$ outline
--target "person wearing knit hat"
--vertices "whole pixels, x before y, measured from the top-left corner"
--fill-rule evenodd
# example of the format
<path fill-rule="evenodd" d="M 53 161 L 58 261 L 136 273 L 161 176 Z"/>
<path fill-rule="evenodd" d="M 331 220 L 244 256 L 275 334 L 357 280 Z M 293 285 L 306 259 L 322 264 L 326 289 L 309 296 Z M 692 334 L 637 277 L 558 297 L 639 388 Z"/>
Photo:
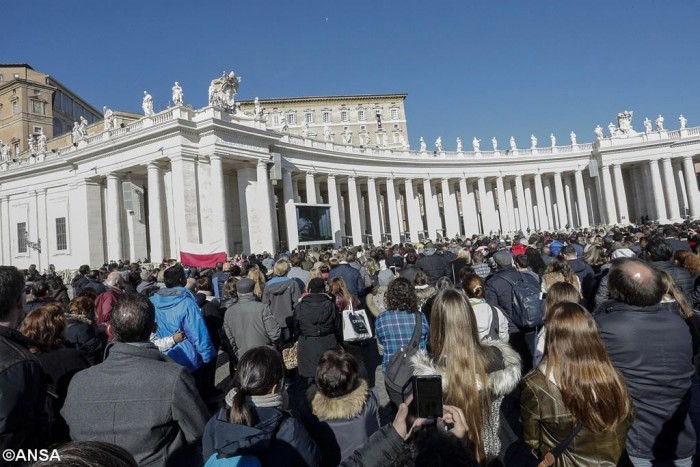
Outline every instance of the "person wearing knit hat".
<path fill-rule="evenodd" d="M 308 293 L 300 298 L 294 309 L 293 315 L 295 326 L 295 332 L 298 336 L 297 358 L 299 376 L 310 382 L 315 376 L 318 363 L 325 351 L 335 348 L 338 344 L 336 337 L 341 328 L 341 314 L 337 312 L 334 299 L 325 292 L 326 282 L 321 278 L 316 277 L 311 279 L 307 285 Z"/>

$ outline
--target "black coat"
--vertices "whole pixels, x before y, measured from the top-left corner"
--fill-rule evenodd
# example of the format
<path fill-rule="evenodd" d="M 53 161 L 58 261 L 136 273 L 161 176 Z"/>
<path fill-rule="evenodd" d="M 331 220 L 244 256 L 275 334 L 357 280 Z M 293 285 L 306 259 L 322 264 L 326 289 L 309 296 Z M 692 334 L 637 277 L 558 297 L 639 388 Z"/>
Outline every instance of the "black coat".
<path fill-rule="evenodd" d="M 424 256 L 417 261 L 416 266 L 422 270 L 428 277 L 429 283 L 434 286 L 438 279 L 446 275 L 448 270 L 448 262 L 445 257 L 434 252 L 433 254 Z"/>
<path fill-rule="evenodd" d="M 670 275 L 676 286 L 684 295 L 688 301 L 688 303 L 692 303 L 692 299 L 694 288 L 694 281 L 692 276 L 688 270 L 682 267 L 676 265 L 671 261 L 656 261 L 654 262 L 650 262 L 651 266 L 660 271 L 664 271 Z"/>
<path fill-rule="evenodd" d="M 45 403 L 46 383 L 41 365 L 38 359 L 29 352 L 27 339 L 16 331 L 0 325 L 0 449 L 33 449 L 45 447 L 43 434 L 46 423 Z"/>
<path fill-rule="evenodd" d="M 325 351 L 335 348 L 338 343 L 336 336 L 340 330 L 340 315 L 336 308 L 334 298 L 324 293 L 315 293 L 303 296 L 295 306 L 294 312 L 295 332 L 299 335 L 298 346 L 298 371 L 300 376 L 311 378 L 315 376 L 316 368 L 321 357 Z"/>
<path fill-rule="evenodd" d="M 95 365 L 102 362 L 104 350 L 106 345 L 106 335 L 97 333 L 94 325 L 86 320 L 74 315 L 66 314 L 66 325 L 64 334 L 66 345 L 77 349 L 84 355 L 90 365 Z"/>
<path fill-rule="evenodd" d="M 695 438 L 693 428 L 688 414 L 691 382 L 695 370 L 693 363 L 692 339 L 688 326 L 679 313 L 675 303 L 661 303 L 648 307 L 634 307 L 621 302 L 609 301 L 602 304 L 596 311 L 594 317 L 598 325 L 599 332 L 614 366 L 624 377 L 637 414 L 628 435 L 627 448 L 629 456 L 662 460 L 679 459 L 692 456 L 695 452 Z"/>
<path fill-rule="evenodd" d="M 513 302 L 512 298 L 513 286 L 503 277 L 506 277 L 512 281 L 515 282 L 521 278 L 525 281 L 533 285 L 538 286 L 538 282 L 535 275 L 531 273 L 523 273 L 519 272 L 512 267 L 508 267 L 489 277 L 485 285 L 485 299 L 489 305 L 499 307 L 503 312 L 509 322 L 509 332 L 513 333 L 519 331 L 518 327 L 512 322 L 513 306 Z"/>

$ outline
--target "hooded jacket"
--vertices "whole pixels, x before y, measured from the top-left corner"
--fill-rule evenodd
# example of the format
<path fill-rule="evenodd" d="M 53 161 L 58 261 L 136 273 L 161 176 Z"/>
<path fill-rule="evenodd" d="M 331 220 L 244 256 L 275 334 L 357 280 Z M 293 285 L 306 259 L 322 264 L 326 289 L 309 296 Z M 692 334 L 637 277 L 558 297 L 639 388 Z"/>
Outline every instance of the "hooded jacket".
<path fill-rule="evenodd" d="M 217 458 L 228 458 L 238 456 L 255 456 L 263 466 L 314 466 L 320 464 L 320 453 L 315 443 L 302 424 L 287 413 L 276 408 L 250 406 L 254 422 L 253 426 L 228 423 L 228 408 L 222 408 L 206 425 L 202 441 L 202 452 L 205 463 L 213 456 Z"/>
<path fill-rule="evenodd" d="M 262 303 L 268 305 L 280 328 L 290 328 L 290 319 L 293 313 L 293 306 L 299 299 L 301 295 L 301 290 L 297 281 L 288 277 L 276 277 L 269 281 L 265 286 L 262 297 Z"/>
<path fill-rule="evenodd" d="M 203 363 L 207 363 L 216 357 L 217 353 L 212 343 L 205 323 L 196 300 L 189 290 L 182 287 L 160 289 L 149 298 L 156 309 L 156 321 L 158 325 L 156 332 L 157 337 L 161 338 L 174 335 L 178 330 L 183 330 L 187 338 L 164 353 L 176 362 L 186 367 L 191 372 L 199 368 Z"/>
<path fill-rule="evenodd" d="M 312 293 L 302 297 L 295 306 L 294 314 L 295 330 L 298 337 L 298 369 L 299 375 L 309 378 L 314 378 L 319 360 L 325 351 L 335 348 L 338 344 L 336 336 L 341 330 L 341 314 L 337 312 L 334 299 L 325 293 Z"/>
<path fill-rule="evenodd" d="M 317 390 L 310 401 L 313 414 L 316 418 L 315 423 L 312 424 L 311 433 L 323 453 L 323 466 L 336 466 L 344 459 L 348 458 L 358 448 L 364 445 L 372 434 L 380 429 L 379 406 L 376 395 L 368 387 L 366 381 L 360 380 L 359 386 L 354 390 L 343 396 L 335 398 L 329 398 Z"/>
<path fill-rule="evenodd" d="M 584 297 L 589 297 L 593 289 L 595 273 L 591 267 L 580 258 L 568 261 L 573 272 L 578 276 L 580 283 L 580 291 Z"/>
<path fill-rule="evenodd" d="M 481 341 L 486 357 L 486 371 L 488 375 L 488 382 L 491 398 L 491 408 L 484 408 L 484 449 L 488 460 L 499 456 L 501 449 L 501 444 L 499 436 L 500 424 L 500 408 L 503 397 L 517 388 L 521 377 L 521 360 L 518 354 L 512 349 L 508 343 L 501 341 Z M 443 392 L 446 391 L 447 379 L 444 366 L 437 365 L 425 350 L 421 350 L 412 358 L 411 362 L 414 366 L 414 375 L 442 375 Z"/>

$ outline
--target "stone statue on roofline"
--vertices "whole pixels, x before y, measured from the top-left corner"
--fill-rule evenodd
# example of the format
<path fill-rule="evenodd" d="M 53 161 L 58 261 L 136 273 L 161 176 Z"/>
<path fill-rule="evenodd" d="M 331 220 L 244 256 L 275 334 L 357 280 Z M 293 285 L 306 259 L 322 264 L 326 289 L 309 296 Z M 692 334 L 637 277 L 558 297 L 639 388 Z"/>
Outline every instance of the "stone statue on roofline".
<path fill-rule="evenodd" d="M 516 141 L 513 135 L 512 137 L 511 135 L 510 140 L 510 145 L 511 151 L 513 151 L 517 150 Z"/>
<path fill-rule="evenodd" d="M 436 151 L 441 152 L 443 151 L 442 142 L 441 137 L 438 137 L 435 142 L 435 147 Z"/>
<path fill-rule="evenodd" d="M 37 149 L 37 143 L 35 137 L 31 134 L 28 139 L 28 148 L 31 155 L 35 155 L 38 153 Z"/>
<path fill-rule="evenodd" d="M 144 114 L 146 117 L 150 117 L 154 115 L 153 106 L 153 99 L 151 95 L 146 91 L 144 91 L 144 96 L 142 102 L 142 107 Z"/>
<path fill-rule="evenodd" d="M 255 97 L 254 102 L 254 117 L 260 121 L 263 117 L 263 109 L 258 97 Z"/>
<path fill-rule="evenodd" d="M 331 142 L 332 140 L 332 135 L 330 127 L 327 124 L 323 129 L 324 141 L 327 142 Z"/>
<path fill-rule="evenodd" d="M 597 140 L 599 140 L 603 138 L 604 136 L 602 127 L 599 125 L 598 124 L 594 130 L 594 133 Z"/>
<path fill-rule="evenodd" d="M 679 120 L 680 128 L 681 130 L 686 129 L 687 121 L 687 119 L 681 114 L 678 119 Z"/>
<path fill-rule="evenodd" d="M 551 148 L 556 146 L 556 136 L 552 133 L 550 133 Z"/>
<path fill-rule="evenodd" d="M 576 146 L 577 144 L 577 136 L 575 132 L 573 131 L 571 131 L 570 136 L 570 141 L 572 146 Z"/>
<path fill-rule="evenodd" d="M 457 137 L 456 142 L 456 150 L 457 152 L 461 152 L 463 151 L 463 147 L 461 138 L 459 137 Z"/>
<path fill-rule="evenodd" d="M 494 153 L 498 151 L 498 142 L 496 137 L 493 137 L 491 141 Z"/>
<path fill-rule="evenodd" d="M 80 120 L 79 129 L 81 136 L 81 138 L 86 138 L 88 135 L 87 126 L 88 128 L 88 122 L 86 118 L 82 116 L 80 116 Z"/>
<path fill-rule="evenodd" d="M 106 106 L 103 106 L 104 124 L 104 131 L 109 131 L 115 128 L 115 117 L 113 111 Z"/>
<path fill-rule="evenodd" d="M 535 149 L 537 148 L 538 140 L 534 134 L 531 134 L 531 149 Z"/>
<path fill-rule="evenodd" d="M 43 128 L 41 128 L 39 134 L 37 137 L 38 153 L 41 154 L 45 154 L 47 151 L 47 138 L 43 131 Z"/>
<path fill-rule="evenodd" d="M 183 105 L 183 102 L 184 94 L 182 89 L 177 80 L 172 88 L 172 101 L 174 106 L 179 106 Z"/>
<path fill-rule="evenodd" d="M 209 88 L 209 105 L 219 107 L 229 111 L 235 111 L 235 95 L 237 94 L 242 78 L 238 76 L 232 71 L 228 74 L 225 70 L 221 77 L 211 81 Z"/>
<path fill-rule="evenodd" d="M 419 140 L 420 147 L 420 151 L 423 152 L 427 151 L 427 146 L 423 137 L 421 136 Z"/>
<path fill-rule="evenodd" d="M 480 144 L 481 140 L 476 137 L 474 137 L 472 143 L 474 152 L 480 152 Z"/>
<path fill-rule="evenodd" d="M 656 120 L 655 122 L 657 131 L 664 131 L 664 117 L 661 115 L 659 115 Z"/>
<path fill-rule="evenodd" d="M 652 122 L 647 116 L 644 121 L 645 133 L 650 133 L 653 131 L 653 127 Z"/>
<path fill-rule="evenodd" d="M 73 144 L 77 144 L 82 138 L 80 131 L 79 124 L 78 122 L 74 122 L 74 125 L 71 131 L 71 135 L 72 141 Z"/>
<path fill-rule="evenodd" d="M 619 133 L 626 136 L 633 136 L 637 134 L 634 130 L 632 126 L 632 122 L 633 112 L 625 110 L 624 112 L 618 114 L 618 123 Z"/>

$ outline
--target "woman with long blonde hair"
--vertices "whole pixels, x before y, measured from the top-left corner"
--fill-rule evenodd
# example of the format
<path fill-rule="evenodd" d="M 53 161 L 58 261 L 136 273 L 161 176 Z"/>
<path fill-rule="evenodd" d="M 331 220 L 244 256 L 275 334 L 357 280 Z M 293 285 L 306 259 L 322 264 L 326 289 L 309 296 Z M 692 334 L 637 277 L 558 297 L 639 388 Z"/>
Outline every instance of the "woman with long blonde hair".
<path fill-rule="evenodd" d="M 247 277 L 255 282 L 255 286 L 253 292 L 254 295 L 258 301 L 261 301 L 265 286 L 266 282 L 265 276 L 260 269 L 258 265 L 253 265 L 248 272 Z"/>
<path fill-rule="evenodd" d="M 497 457 L 500 451 L 499 428 L 499 415 L 502 398 L 516 388 L 520 380 L 521 371 L 519 355 L 504 341 L 480 341 L 476 318 L 467 298 L 456 289 L 445 289 L 438 294 L 433 304 L 430 326 L 430 355 L 425 351 L 420 351 L 413 359 L 415 375 L 441 375 L 445 403 L 461 408 L 465 415 L 470 446 L 479 462 L 483 463 Z"/>
<path fill-rule="evenodd" d="M 573 433 L 579 421 L 582 428 L 557 461 L 557 466 L 578 466 L 583 465 L 616 466 L 625 447 L 627 434 L 632 420 L 632 405 L 624 380 L 612 365 L 593 318 L 580 304 L 571 302 L 561 302 L 553 306 L 548 319 L 543 360 L 524 378 L 521 399 L 521 415 L 523 420 L 524 440 L 543 456 Z"/>

